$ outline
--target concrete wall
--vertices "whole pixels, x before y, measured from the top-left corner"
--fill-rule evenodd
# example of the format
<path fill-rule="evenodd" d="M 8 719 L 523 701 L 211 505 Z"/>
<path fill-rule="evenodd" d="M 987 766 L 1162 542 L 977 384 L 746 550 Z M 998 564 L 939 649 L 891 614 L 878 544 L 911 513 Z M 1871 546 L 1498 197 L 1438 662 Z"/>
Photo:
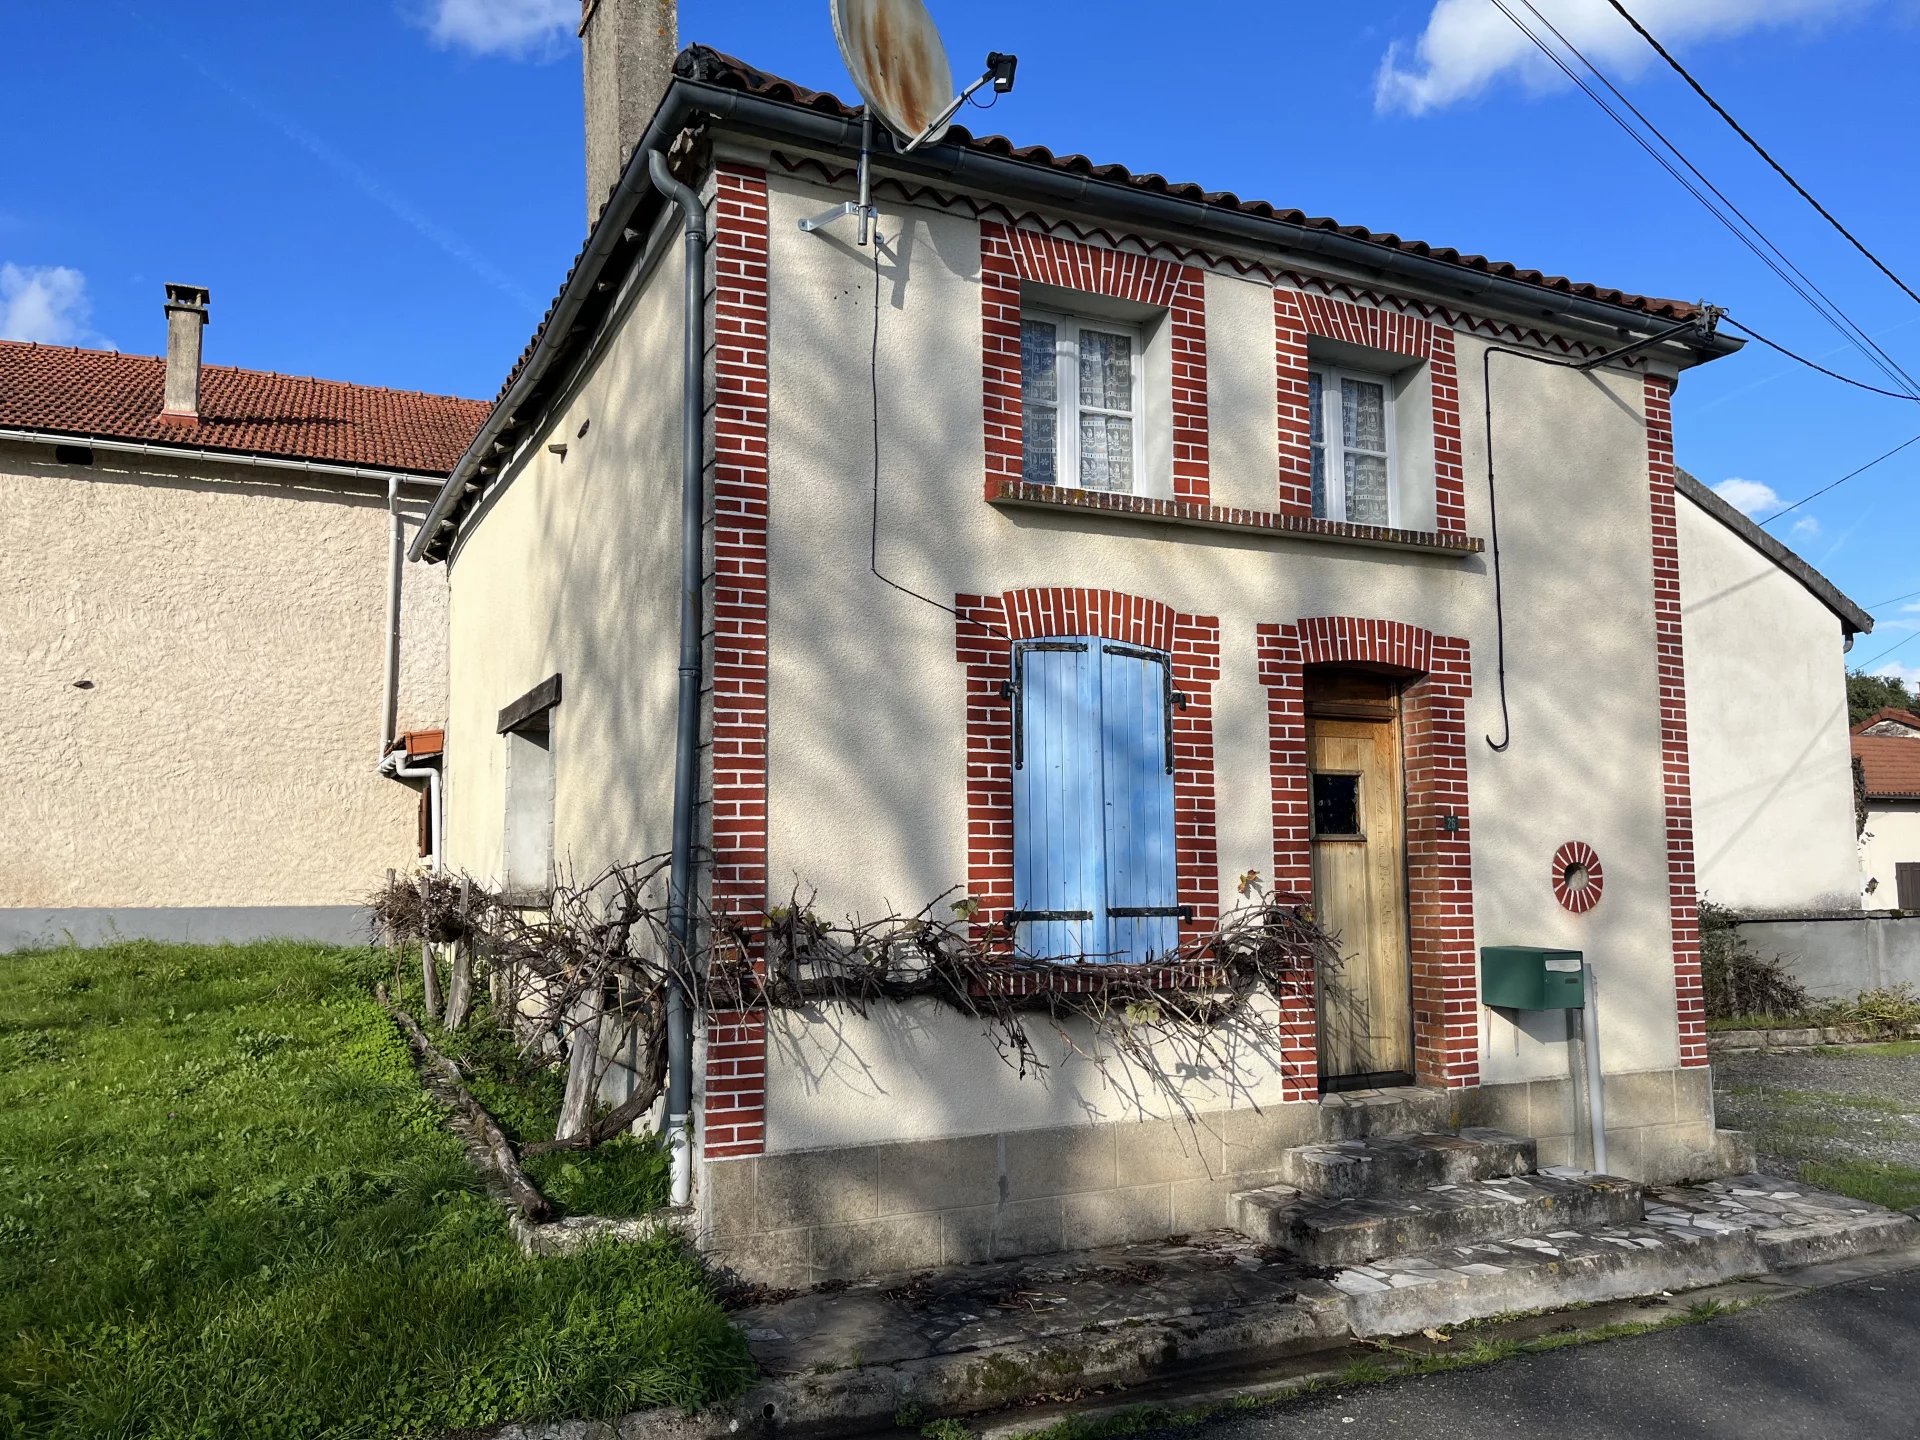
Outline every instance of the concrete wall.
<path fill-rule="evenodd" d="M 1764 555 L 1682 494 L 1678 506 L 1696 854 L 1700 889 L 1713 902 L 1752 913 L 1825 910 L 1857 903 L 1859 891 L 1842 630 L 1832 611 Z"/>
<path fill-rule="evenodd" d="M 137 910 L 175 911 L 161 929 L 198 923 L 192 912 L 275 907 L 356 907 L 390 867 L 412 866 L 416 855 L 416 792 L 377 775 L 389 533 L 384 491 L 323 486 L 280 471 L 123 459 L 100 450 L 92 467 L 54 465 L 51 447 L 11 445 L 0 450 L 0 623 L 9 665 L 0 709 L 0 908 L 34 934 L 52 924 L 87 935 L 103 924 L 140 934 Z M 445 710 L 445 581 L 440 571 L 415 566 L 406 578 L 401 726 L 438 725 Z M 290 933 L 308 933 L 298 914 L 287 914 Z M 82 912 L 50 922 L 48 912 Z"/>
<path fill-rule="evenodd" d="M 1877 801 L 1869 805 L 1866 827 L 1859 843 L 1861 886 L 1873 881 L 1872 889 L 1866 893 L 1864 903 L 1875 908 L 1892 908 L 1898 904 L 1896 865 L 1900 863 L 1920 863 L 1920 802 Z"/>
<path fill-rule="evenodd" d="M 978 225 L 968 216 L 886 205 L 881 228 L 899 241 L 882 262 L 879 564 L 890 577 L 934 599 L 1023 585 L 1091 585 L 1137 593 L 1222 620 L 1223 668 L 1214 703 L 1221 878 L 1272 866 L 1266 719 L 1255 667 L 1255 625 L 1326 613 L 1390 618 L 1470 639 L 1476 689 L 1467 713 L 1478 940 L 1584 948 L 1608 978 L 1608 1063 L 1621 1071 L 1663 1070 L 1677 1063 L 1653 633 L 1647 456 L 1640 379 L 1502 362 L 1497 371 L 1511 747 L 1497 754 L 1478 738 L 1501 731 L 1490 562 L 989 508 L 979 499 L 983 462 Z M 867 385 L 874 285 L 869 256 L 793 223 L 842 197 L 776 174 L 772 196 L 770 887 L 803 883 L 829 912 L 918 903 L 966 880 L 964 697 L 951 615 L 884 587 L 867 573 L 871 504 Z M 1156 1110 L 1137 1087 L 1068 1060 L 1037 1081 L 999 1064 L 975 1028 L 949 1016 L 781 1017 L 769 1053 L 768 1149 L 780 1151 L 1140 1117 Z M 1214 272 L 1207 286 L 1214 504 L 1271 508 L 1277 485 L 1273 305 L 1266 283 Z M 1511 1083 L 1567 1073 L 1559 1017 L 1522 1025 L 1483 1011 L 1483 1079 Z M 1605 901 L 1581 918 L 1555 904 L 1548 877 L 1554 849 L 1571 838 L 1593 843 L 1607 868 Z M 1476 420 L 1464 435 L 1470 533 L 1488 534 L 1484 436 Z M 1209 1077 L 1189 1082 L 1196 1106 L 1253 1103 L 1272 1077 L 1251 1069 L 1234 1096 Z M 1458 334 L 1462 414 L 1480 415 L 1480 341 Z"/>
<path fill-rule="evenodd" d="M 681 257 L 670 245 L 662 263 L 633 287 L 623 322 L 539 435 L 531 438 L 452 557 L 449 659 L 454 691 L 448 718 L 448 864 L 492 884 L 499 878 L 506 799 L 506 739 L 497 733 L 498 711 L 553 674 L 562 674 L 563 699 L 552 713 L 555 860 L 561 872 L 585 881 L 609 862 L 636 860 L 668 850 L 670 839 L 678 621 L 680 455 L 679 445 Z M 564 460 L 547 447 L 565 443 Z"/>
<path fill-rule="evenodd" d="M 1587 1164 L 1591 1153 L 1586 1114 L 1568 1077 L 1479 1087 L 1458 1095 L 1413 1088 L 1328 1096 L 1321 1102 L 1197 1114 L 1190 1120 L 1071 1125 L 779 1154 L 706 1166 L 702 1173 L 702 1232 L 718 1262 L 759 1283 L 787 1286 L 1197 1233 L 1232 1225 L 1231 1196 L 1280 1182 L 1279 1152 L 1289 1146 L 1378 1134 L 1487 1124 L 1538 1138 L 1538 1164 Z M 1725 1171 L 1723 1143 L 1712 1128 L 1709 1071 L 1696 1068 L 1613 1074 L 1607 1085 L 1609 1169 L 1657 1183 L 1691 1180 Z"/>
<path fill-rule="evenodd" d="M 1817 998 L 1850 998 L 1865 990 L 1907 985 L 1920 991 L 1920 915 L 1875 911 L 1844 911 L 1821 915 L 1747 921 L 1738 925 L 1738 931 L 1761 956 L 1779 956 L 1789 971 Z"/>

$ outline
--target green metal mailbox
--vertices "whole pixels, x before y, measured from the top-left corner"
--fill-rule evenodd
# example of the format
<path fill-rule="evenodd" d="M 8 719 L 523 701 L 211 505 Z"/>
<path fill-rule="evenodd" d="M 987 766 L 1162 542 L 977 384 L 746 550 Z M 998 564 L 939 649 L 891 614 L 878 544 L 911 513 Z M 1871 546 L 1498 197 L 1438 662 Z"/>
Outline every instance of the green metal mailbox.
<path fill-rule="evenodd" d="M 1583 956 L 1581 951 L 1529 946 L 1486 946 L 1482 948 L 1482 1003 L 1492 1007 L 1525 1010 L 1571 1009 L 1585 1007 Z"/>

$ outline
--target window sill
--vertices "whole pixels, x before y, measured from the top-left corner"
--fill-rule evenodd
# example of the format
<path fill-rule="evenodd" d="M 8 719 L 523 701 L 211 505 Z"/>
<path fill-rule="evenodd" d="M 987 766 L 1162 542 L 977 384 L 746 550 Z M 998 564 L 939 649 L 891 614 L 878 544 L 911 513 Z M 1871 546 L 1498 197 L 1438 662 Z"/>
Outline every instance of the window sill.
<path fill-rule="evenodd" d="M 1480 554 L 1486 546 L 1481 538 L 1459 533 L 1418 531 L 1350 523 L 1304 516 L 1203 505 L 1191 502 L 1093 492 L 1005 480 L 988 502 L 1006 508 L 1050 510 L 1158 521 L 1196 528 L 1450 555 Z"/>

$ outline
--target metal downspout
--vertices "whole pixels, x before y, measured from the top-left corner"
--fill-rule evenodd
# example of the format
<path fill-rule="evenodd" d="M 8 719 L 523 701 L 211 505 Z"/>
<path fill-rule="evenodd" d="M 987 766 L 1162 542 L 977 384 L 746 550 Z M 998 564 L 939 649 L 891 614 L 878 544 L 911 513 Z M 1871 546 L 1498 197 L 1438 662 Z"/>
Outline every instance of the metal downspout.
<path fill-rule="evenodd" d="M 389 512 L 389 566 L 387 595 L 383 695 L 379 756 L 383 760 L 395 736 L 397 726 L 402 580 L 405 557 L 404 529 L 399 507 L 399 478 L 395 477 L 388 481 L 387 507 Z"/>
<path fill-rule="evenodd" d="M 704 402 L 706 209 L 695 192 L 672 175 L 662 149 L 652 149 L 648 158 L 653 185 L 682 211 L 686 224 L 684 355 L 683 361 L 680 633 L 669 915 L 675 953 L 668 991 L 668 1061 L 667 1134 L 671 1161 L 671 1205 L 684 1206 L 691 1202 L 692 1008 L 687 967 L 694 948 L 693 869 L 701 712 L 705 497 L 704 470 Z"/>

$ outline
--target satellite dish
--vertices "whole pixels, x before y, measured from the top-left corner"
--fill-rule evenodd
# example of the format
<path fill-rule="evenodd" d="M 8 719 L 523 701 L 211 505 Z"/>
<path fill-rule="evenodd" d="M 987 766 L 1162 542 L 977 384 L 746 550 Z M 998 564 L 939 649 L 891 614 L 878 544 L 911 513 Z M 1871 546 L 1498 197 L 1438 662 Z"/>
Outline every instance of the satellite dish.
<path fill-rule="evenodd" d="M 944 44 L 922 0 L 830 0 L 834 30 L 842 58 L 870 112 L 904 141 L 935 144 L 944 135 L 954 113 L 952 73 Z"/>

